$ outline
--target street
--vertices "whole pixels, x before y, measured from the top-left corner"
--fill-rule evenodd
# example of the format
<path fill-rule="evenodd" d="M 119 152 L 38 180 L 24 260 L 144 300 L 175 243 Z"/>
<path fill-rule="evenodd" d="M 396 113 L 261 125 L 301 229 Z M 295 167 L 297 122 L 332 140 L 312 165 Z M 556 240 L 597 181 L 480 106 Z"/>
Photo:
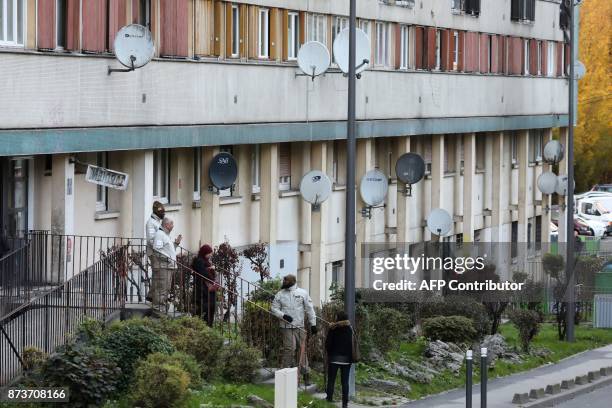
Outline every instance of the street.
<path fill-rule="evenodd" d="M 569 401 L 560 404 L 555 406 L 562 408 L 603 408 L 610 407 L 611 404 L 610 399 L 612 396 L 612 385 L 608 386 L 577 397 Z"/>

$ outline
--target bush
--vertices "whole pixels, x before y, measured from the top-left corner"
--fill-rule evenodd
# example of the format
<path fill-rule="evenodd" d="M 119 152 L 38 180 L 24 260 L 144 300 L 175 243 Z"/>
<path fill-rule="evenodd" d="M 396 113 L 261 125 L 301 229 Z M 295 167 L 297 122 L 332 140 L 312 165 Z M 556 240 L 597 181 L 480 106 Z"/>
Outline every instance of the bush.
<path fill-rule="evenodd" d="M 173 358 L 174 355 L 164 355 L 160 353 L 156 353 L 150 355 L 144 360 L 139 363 L 135 371 L 135 383 L 132 395 L 135 405 L 148 408 L 167 408 L 179 406 L 183 403 L 188 396 L 188 387 L 192 380 L 189 374 L 183 367 L 183 359 L 179 358 Z"/>
<path fill-rule="evenodd" d="M 132 377 L 135 368 L 135 364 L 138 360 L 146 357 L 150 354 L 158 352 L 170 354 L 176 351 L 165 335 L 158 333 L 151 328 L 149 323 L 141 319 L 132 319 L 113 324 L 109 328 L 95 343 L 107 352 L 121 369 L 122 375 L 122 387 L 126 387 Z"/>
<path fill-rule="evenodd" d="M 249 298 L 252 302 L 272 302 L 276 293 L 281 289 L 282 282 L 280 278 L 276 278 L 274 279 L 266 280 L 258 285 L 260 287 L 252 291 Z"/>
<path fill-rule="evenodd" d="M 102 336 L 104 328 L 104 324 L 101 322 L 92 318 L 85 318 L 78 327 L 77 332 L 77 337 L 81 339 L 86 342 L 90 342 Z"/>
<path fill-rule="evenodd" d="M 41 368 L 48 358 L 47 354 L 43 351 L 35 347 L 26 347 L 23 351 L 21 356 L 23 363 L 25 371 L 30 371 L 35 370 Z"/>
<path fill-rule="evenodd" d="M 176 352 L 172 354 L 156 353 L 148 355 L 146 361 L 155 366 L 172 365 L 182 368 L 189 376 L 190 380 L 189 387 L 196 388 L 201 385 L 201 368 L 196 360 L 191 355 L 181 352 Z M 140 366 L 140 362 L 138 366 Z"/>
<path fill-rule="evenodd" d="M 470 297 L 464 296 L 453 295 L 423 303 L 421 313 L 421 318 L 429 318 L 439 316 L 462 316 L 471 319 L 473 328 L 477 331 L 477 337 L 483 337 L 489 333 L 491 323 L 486 309 L 484 305 L 478 301 Z"/>
<path fill-rule="evenodd" d="M 94 347 L 69 344 L 60 348 L 57 353 L 50 357 L 41 369 L 41 377 L 46 387 L 69 387 L 71 406 L 84 407 L 92 405 L 100 406 L 102 402 L 117 391 L 118 386 L 121 375 L 121 370 L 104 351 Z"/>
<path fill-rule="evenodd" d="M 270 304 L 264 301 L 260 301 L 256 303 L 247 303 L 244 309 L 240 327 L 242 337 L 248 344 L 255 345 L 261 350 L 266 361 L 266 365 L 270 367 L 277 367 L 280 362 L 280 356 L 282 345 L 282 337 L 280 327 L 279 320 L 270 316 L 269 312 Z"/>
<path fill-rule="evenodd" d="M 405 336 L 413 325 L 410 318 L 405 314 L 393 308 L 386 307 L 379 305 L 372 305 L 366 307 L 368 311 L 368 320 L 369 324 L 368 331 L 373 344 L 381 353 L 386 353 L 399 344 L 403 336 Z"/>
<path fill-rule="evenodd" d="M 478 333 L 475 329 L 472 320 L 463 316 L 439 316 L 423 320 L 423 335 L 431 340 L 440 340 L 445 342 L 462 343 L 468 343 L 478 338 Z"/>
<path fill-rule="evenodd" d="M 261 366 L 261 355 L 258 350 L 249 346 L 241 340 L 236 340 L 224 348 L 222 356 L 221 370 L 224 378 L 233 382 L 246 383 L 253 381 L 257 375 L 257 371 Z"/>
<path fill-rule="evenodd" d="M 540 314 L 535 311 L 518 309 L 513 311 L 509 315 L 510 321 L 512 322 L 519 332 L 519 337 L 521 342 L 521 346 L 524 352 L 528 352 L 530 343 L 539 331 L 541 320 Z"/>

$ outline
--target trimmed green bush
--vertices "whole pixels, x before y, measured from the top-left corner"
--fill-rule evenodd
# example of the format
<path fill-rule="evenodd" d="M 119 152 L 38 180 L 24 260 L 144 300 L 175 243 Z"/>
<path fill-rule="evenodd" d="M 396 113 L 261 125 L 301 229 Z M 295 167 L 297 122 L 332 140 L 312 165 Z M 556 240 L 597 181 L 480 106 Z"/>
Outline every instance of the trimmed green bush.
<path fill-rule="evenodd" d="M 188 389 L 192 380 L 189 374 L 183 367 L 183 362 L 179 359 L 174 358 L 170 354 L 164 357 L 163 354 L 157 353 L 150 355 L 139 363 L 135 371 L 135 380 L 132 397 L 136 406 L 148 408 L 168 408 L 180 406 L 189 395 Z"/>
<path fill-rule="evenodd" d="M 35 347 L 26 347 L 23 351 L 21 356 L 24 366 L 24 370 L 29 371 L 36 370 L 42 367 L 48 358 L 48 355 L 43 351 Z"/>
<path fill-rule="evenodd" d="M 146 360 L 151 364 L 159 366 L 166 365 L 174 365 L 183 369 L 190 377 L 189 387 L 194 388 L 200 386 L 202 381 L 201 374 L 201 368 L 196 360 L 191 355 L 181 352 L 176 352 L 172 354 L 156 353 L 149 355 Z"/>
<path fill-rule="evenodd" d="M 373 345 L 381 352 L 385 353 L 397 346 L 402 339 L 409 331 L 413 324 L 409 316 L 393 308 L 385 307 L 381 305 L 372 305 L 367 307 L 368 313 L 369 331 Z"/>
<path fill-rule="evenodd" d="M 422 326 L 424 336 L 431 340 L 440 340 L 445 342 L 462 343 L 468 343 L 478 338 L 478 333 L 475 329 L 472 320 L 463 316 L 439 316 L 423 320 Z"/>
<path fill-rule="evenodd" d="M 259 351 L 240 340 L 237 340 L 224 347 L 222 356 L 221 369 L 222 375 L 225 379 L 233 382 L 246 383 L 253 381 L 257 375 L 257 371 L 261 366 L 261 355 Z"/>
<path fill-rule="evenodd" d="M 484 305 L 478 301 L 468 296 L 451 295 L 423 303 L 420 314 L 421 318 L 429 318 L 439 316 L 462 316 L 472 320 L 473 326 L 477 333 L 478 337 L 483 337 L 489 333 L 491 324 L 487 311 Z"/>
<path fill-rule="evenodd" d="M 533 310 L 526 310 L 518 309 L 512 311 L 509 315 L 510 320 L 519 332 L 519 336 L 521 343 L 522 350 L 525 352 L 529 352 L 529 347 L 530 343 L 539 331 L 541 322 L 541 317 L 539 313 Z"/>

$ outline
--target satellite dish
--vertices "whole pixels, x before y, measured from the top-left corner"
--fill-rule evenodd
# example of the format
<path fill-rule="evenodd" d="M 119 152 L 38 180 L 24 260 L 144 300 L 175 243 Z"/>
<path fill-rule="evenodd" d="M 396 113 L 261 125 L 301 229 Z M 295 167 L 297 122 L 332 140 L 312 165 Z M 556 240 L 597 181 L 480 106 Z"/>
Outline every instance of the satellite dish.
<path fill-rule="evenodd" d="M 543 155 L 544 161 L 549 164 L 557 164 L 563 159 L 564 155 L 564 146 L 557 140 L 551 140 L 546 143 L 544 148 Z"/>
<path fill-rule="evenodd" d="M 583 79 L 586 74 L 586 68 L 584 64 L 580 61 L 576 60 L 574 64 L 574 78 L 577 80 Z M 568 71 L 569 69 L 569 64 L 568 66 Z M 568 74 L 569 76 L 569 71 Z"/>
<path fill-rule="evenodd" d="M 421 180 L 425 173 L 425 162 L 421 156 L 415 153 L 405 153 L 397 160 L 395 169 L 397 177 L 402 183 L 412 185 L 410 184 L 415 184 Z"/>
<path fill-rule="evenodd" d="M 432 210 L 427 219 L 427 227 L 431 233 L 440 236 L 444 236 L 450 231 L 452 227 L 453 221 L 450 215 L 446 210 L 439 208 Z"/>
<path fill-rule="evenodd" d="M 318 170 L 313 170 L 304 175 L 300 184 L 300 191 L 303 199 L 314 206 L 317 206 L 328 199 L 332 191 L 332 183 L 329 177 L 324 173 Z"/>
<path fill-rule="evenodd" d="M 559 175 L 557 179 L 557 183 L 555 191 L 558 195 L 562 196 L 566 196 L 567 195 L 568 187 L 568 176 L 566 175 Z"/>
<path fill-rule="evenodd" d="M 115 37 L 114 44 L 115 55 L 118 61 L 127 68 L 134 69 L 142 67 L 151 61 L 155 52 L 155 48 L 150 31 L 144 26 L 136 24 L 131 24 L 121 28 L 117 33 Z"/>
<path fill-rule="evenodd" d="M 333 47 L 334 59 L 343 73 L 348 73 L 349 69 L 349 30 L 348 28 L 341 31 L 337 36 L 334 42 Z M 369 37 L 362 29 L 356 29 L 356 74 L 358 74 L 366 69 L 369 65 L 371 54 L 371 46 Z"/>
<path fill-rule="evenodd" d="M 313 78 L 326 72 L 330 65 L 331 59 L 329 51 L 325 45 L 316 41 L 311 41 L 304 44 L 299 50 L 297 60 L 299 68 L 307 75 L 313 77 Z"/>
<path fill-rule="evenodd" d="M 238 171 L 237 164 L 233 156 L 226 152 L 221 152 L 214 157 L 209 167 L 209 177 L 214 187 L 218 190 L 225 190 L 232 187 L 237 179 Z"/>
<path fill-rule="evenodd" d="M 360 185 L 360 194 L 362 199 L 368 206 L 373 207 L 377 206 L 384 202 L 388 191 L 388 181 L 386 175 L 377 169 L 368 171 L 362 178 Z"/>
<path fill-rule="evenodd" d="M 551 172 L 543 172 L 538 178 L 537 183 L 539 190 L 544 194 L 552 194 L 556 192 L 557 184 L 558 180 L 557 175 Z"/>

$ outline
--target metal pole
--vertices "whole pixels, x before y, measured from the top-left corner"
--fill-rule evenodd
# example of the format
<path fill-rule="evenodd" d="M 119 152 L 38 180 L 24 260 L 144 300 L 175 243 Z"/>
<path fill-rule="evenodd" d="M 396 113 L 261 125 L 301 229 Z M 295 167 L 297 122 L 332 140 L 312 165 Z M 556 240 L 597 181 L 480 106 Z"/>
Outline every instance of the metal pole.
<path fill-rule="evenodd" d="M 487 348 L 481 348 L 481 385 L 480 389 L 481 393 L 481 408 L 487 408 L 487 369 L 488 371 L 487 362 Z"/>
<path fill-rule="evenodd" d="M 569 73 L 569 92 L 568 125 L 567 158 L 568 163 L 567 198 L 567 244 L 566 267 L 567 298 L 566 319 L 566 340 L 573 343 L 575 339 L 574 330 L 575 302 L 574 296 L 575 288 L 574 263 L 574 232 L 572 227 L 574 214 L 574 118 L 575 114 L 574 109 L 574 88 L 575 80 L 574 75 L 575 57 L 574 53 L 575 45 L 574 19 L 575 11 L 574 0 L 563 0 L 569 2 L 569 40 L 570 44 Z"/>
<path fill-rule="evenodd" d="M 473 351 L 469 349 L 466 353 L 466 408 L 472 408 L 472 387 L 473 365 Z"/>
<path fill-rule="evenodd" d="M 356 120 L 355 116 L 356 92 L 356 0 L 350 0 L 349 37 L 349 62 L 348 85 L 348 109 L 347 132 L 347 173 L 346 203 L 345 254 L 345 310 L 353 326 L 355 327 L 355 243 L 356 239 L 355 232 L 355 169 L 356 165 L 355 161 L 356 151 Z"/>

